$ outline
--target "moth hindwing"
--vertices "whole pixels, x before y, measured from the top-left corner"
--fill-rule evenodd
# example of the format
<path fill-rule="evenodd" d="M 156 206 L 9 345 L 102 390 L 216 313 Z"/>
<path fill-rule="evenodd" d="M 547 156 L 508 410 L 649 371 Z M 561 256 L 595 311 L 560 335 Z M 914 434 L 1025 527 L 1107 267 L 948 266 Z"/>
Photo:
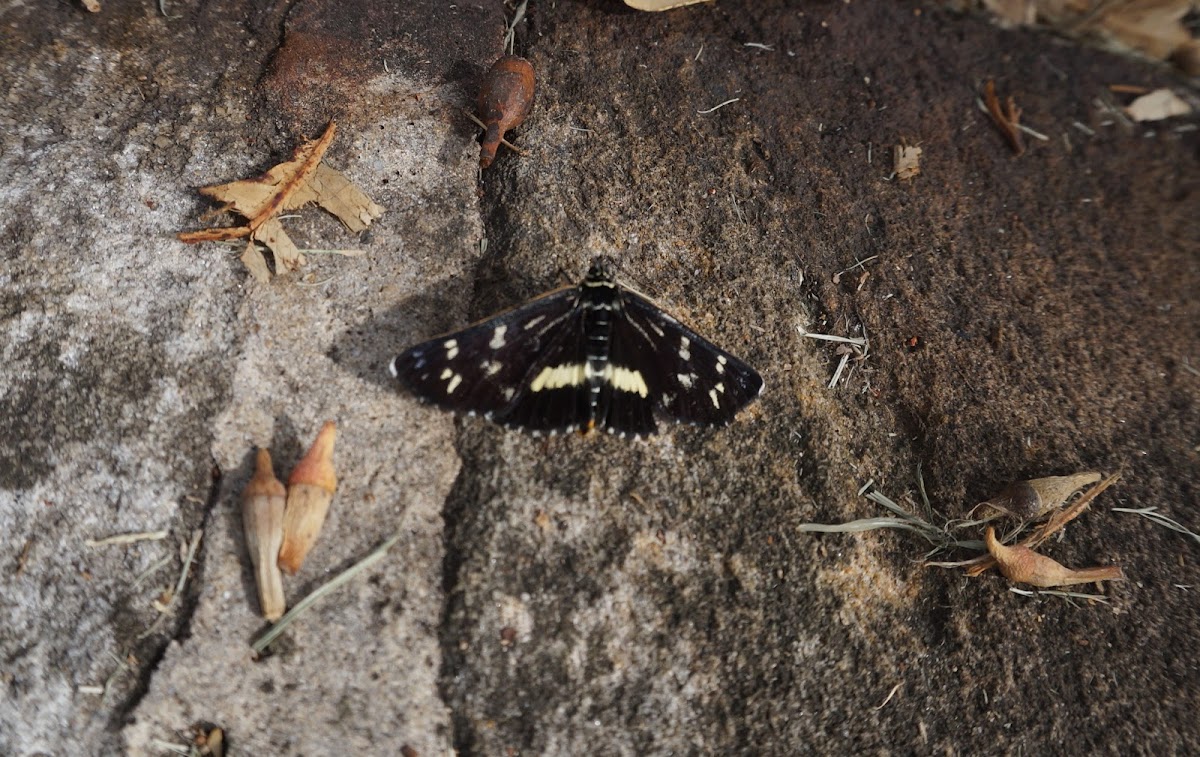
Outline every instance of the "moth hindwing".
<path fill-rule="evenodd" d="M 726 425 L 763 390 L 763 379 L 752 367 L 695 333 L 641 295 L 619 284 L 602 258 L 597 259 L 580 285 L 551 291 L 522 305 L 456 332 L 416 345 L 396 357 L 390 368 L 393 375 L 423 400 L 452 411 L 480 415 L 504 425 L 547 434 L 597 428 L 621 435 L 646 435 L 657 431 L 655 416 L 695 425 Z"/>

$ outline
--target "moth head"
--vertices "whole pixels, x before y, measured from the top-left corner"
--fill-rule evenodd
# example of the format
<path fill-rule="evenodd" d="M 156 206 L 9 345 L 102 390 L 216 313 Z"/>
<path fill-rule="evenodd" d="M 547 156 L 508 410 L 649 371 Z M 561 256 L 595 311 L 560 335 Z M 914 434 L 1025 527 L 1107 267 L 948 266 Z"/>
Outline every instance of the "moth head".
<path fill-rule="evenodd" d="M 602 282 L 611 283 L 615 282 L 615 263 L 610 257 L 601 255 L 595 258 L 590 266 L 586 279 L 587 282 L 596 283 Z"/>

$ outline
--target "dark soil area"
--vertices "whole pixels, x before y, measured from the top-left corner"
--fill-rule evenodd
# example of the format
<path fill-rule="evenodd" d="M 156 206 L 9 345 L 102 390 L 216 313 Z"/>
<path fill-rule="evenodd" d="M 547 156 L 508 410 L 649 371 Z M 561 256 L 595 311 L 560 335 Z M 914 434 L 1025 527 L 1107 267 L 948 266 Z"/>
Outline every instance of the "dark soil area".
<path fill-rule="evenodd" d="M 278 754 L 456 749 L 462 754 L 1187 753 L 1200 744 L 1200 547 L 1193 538 L 1111 507 L 1153 508 L 1200 529 L 1200 118 L 1132 124 L 1111 84 L 1197 92 L 1168 69 L 924 3 L 723 1 L 662 13 L 636 13 L 620 3 L 532 0 L 515 40 L 538 74 L 537 105 L 511 137 L 528 155 L 506 151 L 474 182 L 469 106 L 488 62 L 500 56 L 507 5 L 301 2 L 158 7 L 111 4 L 92 16 L 71 5 L 2 11 L 13 42 L 0 56 L 10 79 L 0 156 L 0 285 L 0 357 L 0 415 L 13 428 L 0 450 L 0 603 L 14 620 L 0 635 L 0 741 L 23 754 L 130 751 L 216 723 L 248 751 Z M 404 347 L 582 277 L 595 255 L 613 257 L 622 278 L 763 374 L 766 392 L 727 429 L 672 428 L 636 442 L 598 434 L 537 439 L 471 419 L 452 420 L 388 385 L 384 365 Z M 405 524 L 412 537 L 291 630 L 277 657 L 251 662 L 247 640 L 258 634 L 236 508 L 252 447 L 282 438 L 281 461 L 339 412 L 339 503 L 312 568 L 288 590 L 299 597 Z M 1122 477 L 1043 551 L 1068 566 L 1121 565 L 1128 580 L 1076 588 L 1106 601 L 1014 594 L 1005 578 L 921 565 L 930 545 L 907 531 L 817 536 L 797 528 L 888 514 L 860 494 L 867 483 L 918 513 L 920 475 L 937 521 L 960 517 L 1013 480 L 1091 470 Z M 180 251 L 173 235 L 209 209 L 192 186 L 252 175 L 278 162 L 333 118 L 341 130 L 329 157 L 389 210 L 380 222 L 350 242 L 329 218 L 294 220 L 298 244 L 359 244 L 366 256 L 313 263 L 314 272 L 254 287 L 229 251 Z M 1018 157 L 976 102 L 990 79 L 1036 133 Z M 176 538 L 202 526 L 206 536 L 179 608 L 161 625 L 152 601 L 174 586 L 180 563 Z M 83 546 L 96 536 L 163 528 L 171 538 L 105 551 Z M 843 353 L 803 331 L 869 340 L 829 387 Z M 919 176 L 897 179 L 891 152 L 900 143 L 922 148 Z"/>
<path fill-rule="evenodd" d="M 965 752 L 1185 750 L 1199 738 L 1197 660 L 1196 545 L 1185 537 L 1109 507 L 1154 507 L 1195 523 L 1199 378 L 1188 364 L 1200 344 L 1200 137 L 1174 123 L 1128 126 L 1098 107 L 1112 83 L 1178 87 L 1170 74 L 1031 32 L 1005 32 L 980 19 L 907 3 L 731 4 L 652 16 L 611 3 L 532 8 L 523 50 L 540 74 L 540 101 L 521 138 L 534 157 L 505 157 L 487 177 L 492 243 L 475 314 L 581 273 L 592 238 L 618 248 L 626 275 L 762 370 L 768 388 L 760 406 L 720 435 L 677 432 L 673 453 L 606 440 L 514 441 L 472 423 L 463 430 L 464 480 L 450 506 L 446 691 L 455 713 L 456 745 L 471 752 L 555 752 L 606 732 L 615 752 L 762 752 L 895 750 Z M 1130 580 L 1102 588 L 1109 605 L 1019 597 L 994 573 L 977 579 L 913 564 L 927 548 L 916 536 L 820 537 L 796 533 L 796 524 L 884 514 L 854 492 L 870 479 L 895 498 L 914 504 L 918 464 L 935 509 L 956 518 L 1012 480 L 1084 470 L 1123 471 L 1122 481 L 1046 551 L 1067 565 L 1122 564 Z M 610 598 L 612 577 L 637 561 L 632 535 L 657 528 L 705 556 L 692 576 L 646 568 L 627 668 L 567 663 L 570 648 L 602 646 L 618 621 L 580 628 L 579 609 Z M 588 540 L 529 554 L 517 502 L 564 498 L 562 519 L 591 522 Z M 989 78 L 1024 109 L 1024 122 L 1048 137 L 1017 158 L 975 102 Z M 500 648 L 485 602 L 500 591 L 533 596 L 539 622 L 529 647 Z M 839 357 L 832 346 L 799 338 L 797 328 L 870 339 L 870 355 L 825 389 Z M 890 151 L 899 142 L 923 148 L 920 176 L 896 181 Z"/>

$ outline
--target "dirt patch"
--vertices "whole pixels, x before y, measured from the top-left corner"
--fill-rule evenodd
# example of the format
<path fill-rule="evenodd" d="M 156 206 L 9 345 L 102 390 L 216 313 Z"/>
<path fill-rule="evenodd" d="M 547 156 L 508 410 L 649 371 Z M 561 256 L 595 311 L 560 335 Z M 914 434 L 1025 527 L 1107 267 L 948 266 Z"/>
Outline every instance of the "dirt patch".
<path fill-rule="evenodd" d="M 1185 590 L 1197 573 L 1187 540 L 1107 507 L 1157 505 L 1193 521 L 1197 378 L 1183 361 L 1199 345 L 1200 222 L 1196 132 L 1187 121 L 1132 128 L 1107 109 L 1110 82 L 1170 85 L 1169 75 L 1103 53 L 1062 46 L 1037 33 L 1001 31 L 979 18 L 908 6 L 837 4 L 799 8 L 761 3 L 642 15 L 611 5 L 533 11 L 526 52 L 540 76 L 539 104 L 519 140 L 537 148 L 531 159 L 508 158 L 487 180 L 493 239 L 476 301 L 527 294 L 577 275 L 593 253 L 615 250 L 627 276 L 763 371 L 768 386 L 760 407 L 721 435 L 674 434 L 672 444 L 502 441 L 471 423 L 464 430 L 464 471 L 490 472 L 487 487 L 461 489 L 449 514 L 464 523 L 450 533 L 452 604 L 445 633 L 447 696 L 456 714 L 456 743 L 473 751 L 585 749 L 602 722 L 613 749 L 791 752 L 804 745 L 837 751 L 872 749 L 1037 750 L 1088 722 L 1087 749 L 1180 748 L 1198 735 L 1186 712 L 1200 682 L 1180 675 L 1198 621 Z M 955 517 L 1015 478 L 1087 469 L 1126 470 L 1121 486 L 1053 550 L 1064 563 L 1123 563 L 1132 581 L 1107 589 L 1112 605 L 1087 607 L 1010 595 L 1003 580 L 912 568 L 924 544 L 902 535 L 863 539 L 799 536 L 795 524 L 881 514 L 855 491 L 871 477 L 893 496 L 912 501 L 919 462 L 935 507 Z M 595 666 L 574 672 L 534 662 L 585 624 L 570 607 L 600 606 L 619 594 L 673 612 L 640 621 L 636 649 L 678 647 L 703 692 L 675 679 L 675 701 L 687 707 L 688 732 L 679 733 L 642 667 L 616 665 L 601 651 L 618 630 L 593 622 Z M 696 567 L 687 582 L 704 590 L 663 595 L 662 577 L 608 585 L 612 544 L 646 528 L 662 528 L 722 559 Z M 485 597 L 514 582 L 532 597 L 553 596 L 559 609 L 534 622 L 533 641 L 488 655 L 454 652 L 489 644 L 496 630 Z M 568 552 L 509 534 L 511 511 L 550 495 L 590 546 Z M 975 103 L 989 78 L 1024 109 L 1023 122 L 1039 132 L 1019 159 Z M 870 358 L 851 365 L 834 391 L 825 387 L 839 359 L 833 349 L 798 337 L 797 328 L 871 339 Z M 891 151 L 902 142 L 922 147 L 921 174 L 909 182 L 893 180 Z M 749 590 L 737 575 L 769 576 Z M 1175 692 L 1147 701 L 1143 686 Z M 525 672 L 519 680 L 499 675 L 511 665 Z"/>

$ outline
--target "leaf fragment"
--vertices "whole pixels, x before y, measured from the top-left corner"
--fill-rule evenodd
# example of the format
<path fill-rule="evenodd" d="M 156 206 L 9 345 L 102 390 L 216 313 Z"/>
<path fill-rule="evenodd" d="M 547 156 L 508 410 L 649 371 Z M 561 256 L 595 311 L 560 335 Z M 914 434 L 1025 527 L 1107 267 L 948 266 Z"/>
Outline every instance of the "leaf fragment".
<path fill-rule="evenodd" d="M 267 283 L 270 279 L 270 272 L 267 265 L 265 257 L 254 240 L 249 240 L 245 250 L 240 258 L 241 262 L 245 265 L 255 280 L 261 283 Z"/>
<path fill-rule="evenodd" d="M 321 163 L 316 169 L 307 184 L 299 189 L 288 204 L 287 209 L 295 209 L 309 203 L 316 203 L 339 219 L 352 232 L 361 232 L 383 213 L 384 208 L 375 203 L 360 189 L 341 173 Z"/>
<path fill-rule="evenodd" d="M 984 101 L 988 112 L 994 123 L 1004 136 L 1017 156 L 1023 154 L 1025 148 L 1019 127 L 1021 109 L 1017 106 L 1013 97 L 1009 96 L 1002 107 L 996 94 L 994 80 L 989 80 L 985 86 Z"/>
<path fill-rule="evenodd" d="M 385 211 L 340 172 L 323 164 L 323 159 L 336 133 L 336 126 L 332 121 L 320 138 L 306 142 L 295 150 L 291 159 L 275 166 L 257 177 L 200 188 L 200 193 L 223 204 L 222 210 L 231 210 L 248 219 L 246 225 L 179 233 L 176 237 L 187 243 L 249 239 L 241 260 L 255 279 L 260 282 L 269 281 L 270 273 L 264 254 L 256 243 L 261 243 L 273 251 L 276 273 L 292 272 L 305 264 L 306 259 L 283 228 L 278 216 L 281 211 L 297 209 L 308 204 L 317 204 L 335 216 L 351 232 L 361 232 Z"/>
<path fill-rule="evenodd" d="M 1124 111 L 1133 119 L 1139 122 L 1155 121 L 1191 113 L 1193 108 L 1184 100 L 1169 89 L 1162 88 L 1136 98 Z"/>
<path fill-rule="evenodd" d="M 912 179 L 920 173 L 920 159 L 922 152 L 922 148 L 913 146 L 898 145 L 894 146 L 894 170 L 898 179 L 905 180 Z"/>

